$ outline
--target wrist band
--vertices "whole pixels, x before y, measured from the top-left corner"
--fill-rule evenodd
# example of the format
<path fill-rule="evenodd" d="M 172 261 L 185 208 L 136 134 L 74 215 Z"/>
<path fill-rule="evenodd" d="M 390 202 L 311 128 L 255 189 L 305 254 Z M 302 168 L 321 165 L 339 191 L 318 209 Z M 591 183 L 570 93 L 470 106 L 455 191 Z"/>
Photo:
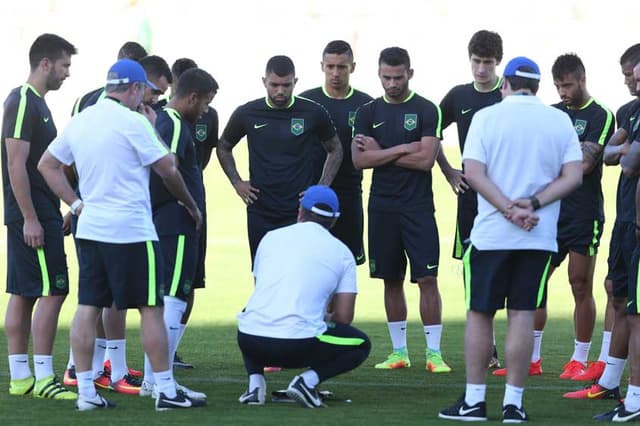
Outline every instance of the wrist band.
<path fill-rule="evenodd" d="M 70 210 L 73 215 L 76 215 L 76 212 L 79 206 L 83 203 L 82 199 L 78 198 L 70 205 Z"/>
<path fill-rule="evenodd" d="M 533 195 L 529 197 L 532 207 L 534 211 L 540 209 L 541 207 L 540 201 Z"/>

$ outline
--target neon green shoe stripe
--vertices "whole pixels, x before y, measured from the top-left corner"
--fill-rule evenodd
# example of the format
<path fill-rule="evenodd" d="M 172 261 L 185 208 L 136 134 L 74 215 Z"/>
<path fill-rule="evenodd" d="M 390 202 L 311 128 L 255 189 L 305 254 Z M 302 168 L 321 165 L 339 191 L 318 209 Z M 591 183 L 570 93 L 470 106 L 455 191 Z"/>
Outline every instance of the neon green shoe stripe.
<path fill-rule="evenodd" d="M 155 253 L 152 241 L 147 241 L 146 243 L 148 262 L 148 299 L 147 306 L 157 306 L 156 295 L 156 266 Z"/>
<path fill-rule="evenodd" d="M 470 257 L 472 246 L 473 245 L 469 245 L 463 256 L 464 283 L 465 285 L 465 303 L 467 310 L 470 310 L 471 286 L 471 272 Z"/>
<path fill-rule="evenodd" d="M 536 305 L 538 309 L 541 305 L 544 294 L 544 290 L 548 279 L 548 273 L 551 265 L 551 261 L 552 255 L 550 254 L 541 279 L 539 287 Z"/>
<path fill-rule="evenodd" d="M 361 338 L 354 338 L 342 337 L 327 335 L 323 335 L 315 336 L 321 342 L 333 345 L 344 346 L 358 346 L 362 344 L 365 340 Z"/>
<path fill-rule="evenodd" d="M 50 285 L 48 269 L 47 265 L 44 251 L 43 247 L 38 247 L 36 250 L 41 273 L 42 281 L 42 296 L 50 296 Z"/>
<path fill-rule="evenodd" d="M 178 235 L 177 242 L 176 256 L 174 266 L 172 281 L 169 294 L 170 296 L 174 297 L 176 296 L 178 287 L 182 273 L 183 259 L 184 255 L 184 251 L 185 235 L 180 234 L 182 235 Z"/>

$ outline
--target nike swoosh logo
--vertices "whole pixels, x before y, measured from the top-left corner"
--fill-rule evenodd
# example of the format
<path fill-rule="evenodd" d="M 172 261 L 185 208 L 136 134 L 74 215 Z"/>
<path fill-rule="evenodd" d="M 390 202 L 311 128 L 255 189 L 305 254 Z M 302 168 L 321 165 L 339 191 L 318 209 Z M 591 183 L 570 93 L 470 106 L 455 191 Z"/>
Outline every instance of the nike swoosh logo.
<path fill-rule="evenodd" d="M 45 122 L 46 124 L 49 120 L 49 117 L 43 117 L 44 124 Z"/>
<path fill-rule="evenodd" d="M 114 347 L 107 347 L 107 349 L 112 350 L 116 350 L 120 347 L 116 346 L 112 346 Z"/>
<path fill-rule="evenodd" d="M 385 123 L 384 120 L 383 122 L 375 123 L 374 123 L 372 127 L 375 129 L 379 127 Z"/>
<path fill-rule="evenodd" d="M 35 362 L 35 364 L 42 365 L 46 364 L 45 363 L 41 361 L 37 362 Z"/>
<path fill-rule="evenodd" d="M 265 123 L 261 124 L 254 124 L 254 129 L 259 129 L 268 125 L 268 123 Z"/>
<path fill-rule="evenodd" d="M 427 264 L 426 267 L 427 270 L 431 270 L 436 268 L 438 267 L 437 263 L 436 265 L 433 265 Z"/>
<path fill-rule="evenodd" d="M 172 330 L 179 330 L 179 327 L 171 327 L 170 325 L 169 329 Z"/>
<path fill-rule="evenodd" d="M 164 401 L 174 406 L 180 407 L 187 408 L 192 406 L 191 401 L 187 400 L 183 401 L 181 401 L 166 400 Z"/>
<path fill-rule="evenodd" d="M 604 390 L 603 391 L 592 393 L 589 390 L 587 393 L 587 398 L 594 399 L 592 398 L 597 398 L 607 392 L 608 391 Z"/>
<path fill-rule="evenodd" d="M 356 261 L 360 261 L 360 260 L 364 259 L 365 255 L 363 254 L 356 256 Z"/>
<path fill-rule="evenodd" d="M 470 109 L 463 109 L 461 110 L 461 114 L 464 115 L 471 111 L 472 111 L 473 108 L 468 108 Z"/>
<path fill-rule="evenodd" d="M 465 409 L 462 407 L 459 408 L 459 413 L 461 416 L 465 416 L 470 413 L 475 411 L 478 410 L 478 407 L 474 407 L 467 409 Z"/>
<path fill-rule="evenodd" d="M 25 360 L 18 360 L 15 362 L 22 363 L 27 363 L 27 361 Z"/>

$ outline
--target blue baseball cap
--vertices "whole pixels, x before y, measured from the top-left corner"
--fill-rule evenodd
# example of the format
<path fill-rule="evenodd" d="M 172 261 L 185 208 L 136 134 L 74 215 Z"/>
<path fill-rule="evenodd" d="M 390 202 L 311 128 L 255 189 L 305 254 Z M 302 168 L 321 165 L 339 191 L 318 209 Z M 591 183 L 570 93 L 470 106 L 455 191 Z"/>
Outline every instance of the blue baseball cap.
<path fill-rule="evenodd" d="M 330 187 L 323 185 L 315 185 L 308 188 L 305 192 L 300 205 L 305 209 L 310 211 L 318 215 L 326 217 L 332 217 L 336 218 L 340 216 L 339 207 L 339 202 L 336 194 Z"/>
<path fill-rule="evenodd" d="M 539 80 L 541 79 L 540 70 L 537 64 L 532 60 L 523 56 L 512 58 L 508 63 L 505 68 L 503 73 L 504 77 L 516 76 L 530 79 Z M 529 70 L 522 70 L 522 68 L 529 68 Z"/>
<path fill-rule="evenodd" d="M 108 72 L 106 84 L 115 85 L 126 84 L 139 82 L 145 84 L 153 90 L 158 90 L 156 86 L 148 80 L 145 70 L 138 62 L 130 59 L 121 59 L 112 65 Z"/>

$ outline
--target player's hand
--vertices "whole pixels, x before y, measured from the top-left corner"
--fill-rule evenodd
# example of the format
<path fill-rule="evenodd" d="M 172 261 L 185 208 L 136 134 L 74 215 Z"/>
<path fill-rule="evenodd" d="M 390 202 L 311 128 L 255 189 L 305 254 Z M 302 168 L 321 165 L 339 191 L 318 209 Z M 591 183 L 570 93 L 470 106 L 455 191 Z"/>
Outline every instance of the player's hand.
<path fill-rule="evenodd" d="M 252 186 L 250 182 L 241 180 L 237 182 L 233 185 L 236 192 L 246 205 L 253 204 L 258 198 L 259 189 Z"/>
<path fill-rule="evenodd" d="M 464 179 L 464 175 L 462 171 L 458 169 L 451 169 L 451 171 L 446 174 L 446 178 L 452 189 L 456 194 L 462 194 L 468 190 L 469 186 Z"/>
<path fill-rule="evenodd" d="M 24 220 L 23 231 L 23 235 L 25 244 L 35 249 L 44 245 L 44 231 L 40 223 L 37 218 L 35 219 Z"/>
<path fill-rule="evenodd" d="M 354 142 L 356 143 L 356 147 L 361 151 L 380 150 L 381 148 L 376 139 L 370 136 L 366 136 L 361 134 L 357 134 L 354 138 Z"/>
<path fill-rule="evenodd" d="M 63 217 L 62 231 L 64 236 L 70 235 L 71 231 L 71 218 L 72 214 L 73 213 L 69 212 Z"/>
<path fill-rule="evenodd" d="M 203 217 L 201 212 L 199 208 L 197 207 L 196 206 L 193 210 L 183 205 L 193 219 L 195 223 L 196 231 L 200 231 L 203 221 Z"/>
<path fill-rule="evenodd" d="M 539 216 L 532 211 L 534 210 L 530 207 L 520 207 L 514 203 L 508 207 L 505 213 L 505 217 L 512 223 L 518 226 L 527 231 L 531 231 L 539 222 Z"/>
<path fill-rule="evenodd" d="M 154 127 L 155 125 L 157 115 L 153 109 L 148 105 L 144 103 L 141 103 L 138 108 L 138 112 L 147 118 Z"/>

